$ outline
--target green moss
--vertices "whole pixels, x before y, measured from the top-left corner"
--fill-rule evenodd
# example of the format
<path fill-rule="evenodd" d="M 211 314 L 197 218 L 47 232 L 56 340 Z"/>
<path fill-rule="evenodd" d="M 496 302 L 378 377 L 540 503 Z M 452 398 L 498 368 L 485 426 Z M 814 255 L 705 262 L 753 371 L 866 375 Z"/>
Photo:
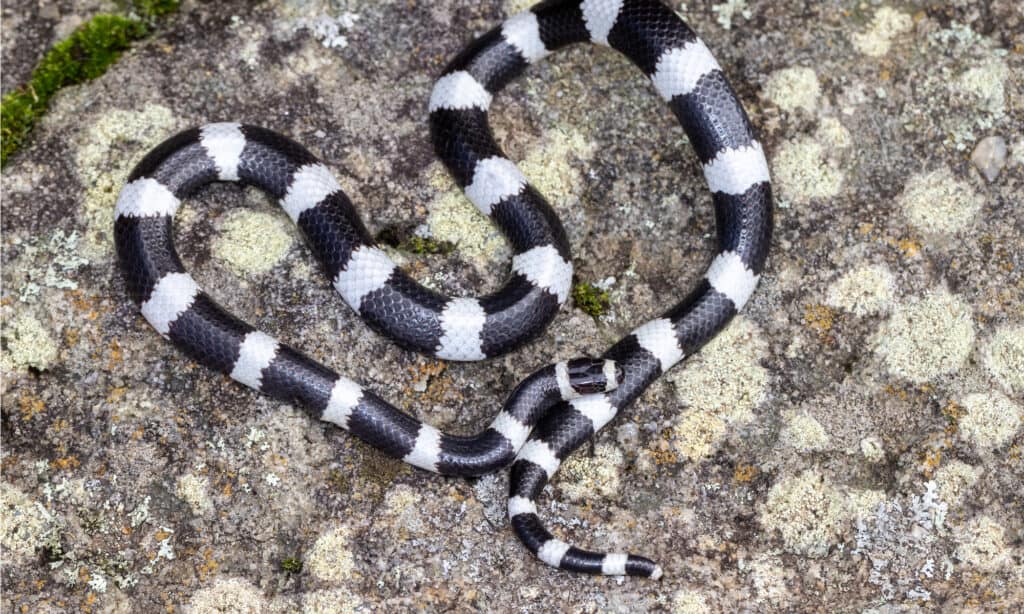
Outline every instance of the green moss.
<path fill-rule="evenodd" d="M 301 559 L 294 557 L 289 557 L 280 561 L 280 569 L 286 573 L 295 574 L 301 573 L 303 566 Z"/>
<path fill-rule="evenodd" d="M 609 296 L 607 292 L 592 284 L 588 283 L 578 283 L 573 286 L 571 293 L 574 302 L 576 306 L 586 313 L 596 318 L 604 314 L 610 306 Z"/>
<path fill-rule="evenodd" d="M 437 240 L 432 238 L 417 236 L 413 236 L 397 247 L 415 254 L 447 254 L 452 252 L 455 245 L 448 241 Z"/>
<path fill-rule="evenodd" d="M 395 226 L 389 226 L 377 234 L 376 241 L 405 252 L 422 255 L 445 255 L 451 253 L 455 248 L 453 242 L 415 235 L 409 227 Z"/>
<path fill-rule="evenodd" d="M 179 8 L 180 0 L 133 0 L 132 5 L 136 13 L 141 17 L 148 19 L 160 17 L 175 11 Z"/>
<path fill-rule="evenodd" d="M 105 14 L 96 15 L 47 52 L 33 71 L 30 81 L 3 98 L 0 108 L 0 141 L 0 165 L 6 164 L 7 158 L 21 146 L 40 117 L 46 112 L 53 97 L 61 88 L 82 83 L 100 77 L 135 40 L 141 39 L 150 32 L 149 22 L 178 8 L 179 0 L 135 0 L 132 4 L 134 11 L 141 19 Z"/>

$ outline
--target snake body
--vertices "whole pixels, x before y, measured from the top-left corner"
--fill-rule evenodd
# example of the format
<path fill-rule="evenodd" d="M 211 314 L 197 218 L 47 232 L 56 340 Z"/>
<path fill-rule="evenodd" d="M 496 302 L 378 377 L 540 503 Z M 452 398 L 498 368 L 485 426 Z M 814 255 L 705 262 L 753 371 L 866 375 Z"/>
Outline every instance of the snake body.
<path fill-rule="evenodd" d="M 564 458 L 603 427 L 663 373 L 709 341 L 746 304 L 763 270 L 772 228 L 771 193 L 766 160 L 740 103 L 704 43 L 659 0 L 549 0 L 513 17 L 471 44 L 449 64 L 435 85 L 429 101 L 431 132 L 436 152 L 471 201 L 503 231 L 513 248 L 512 274 L 501 290 L 481 298 L 447 298 L 416 283 L 375 246 L 351 203 L 329 170 L 302 146 L 274 131 L 233 123 L 211 124 L 175 135 L 149 153 L 133 170 L 116 206 L 115 241 L 127 289 L 149 323 L 194 360 L 270 396 L 302 406 L 315 417 L 341 426 L 384 452 L 422 468 L 447 475 L 479 475 L 512 463 L 508 515 L 518 538 L 543 562 L 562 569 L 597 574 L 660 577 L 663 571 L 653 561 L 633 554 L 589 552 L 556 539 L 542 526 L 535 501 Z M 556 49 L 586 40 L 617 49 L 642 70 L 678 118 L 693 145 L 712 193 L 719 248 L 700 283 L 679 304 L 625 336 L 598 359 L 576 359 L 541 368 L 518 386 L 490 426 L 475 436 L 447 435 L 392 406 L 377 395 L 229 314 L 204 293 L 187 273 L 173 246 L 172 217 L 183 199 L 212 181 L 234 181 L 257 186 L 274 196 L 298 226 L 340 295 L 372 328 L 406 348 L 450 360 L 478 360 L 507 353 L 541 334 L 567 297 L 573 274 L 568 243 L 556 214 L 495 142 L 486 115 L 493 96 L 518 74 Z"/>

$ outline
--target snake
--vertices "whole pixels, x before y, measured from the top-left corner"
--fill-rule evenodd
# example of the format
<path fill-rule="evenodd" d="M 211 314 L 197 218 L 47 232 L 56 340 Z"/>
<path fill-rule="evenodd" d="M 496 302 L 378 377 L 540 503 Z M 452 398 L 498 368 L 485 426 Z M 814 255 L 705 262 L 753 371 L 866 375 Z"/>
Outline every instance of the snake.
<path fill-rule="evenodd" d="M 548 0 L 511 17 L 471 43 L 449 63 L 435 83 L 427 107 L 434 151 L 469 200 L 501 230 L 512 248 L 511 274 L 500 289 L 483 297 L 447 297 L 414 281 L 376 244 L 330 169 L 296 141 L 269 129 L 232 122 L 212 123 L 174 135 L 147 153 L 131 172 L 115 206 L 115 244 L 127 294 L 139 305 L 146 321 L 191 359 L 270 397 L 303 407 L 312 417 L 337 425 L 385 453 L 425 470 L 451 476 L 479 476 L 511 465 L 507 513 L 512 530 L 536 559 L 558 569 L 593 574 L 660 578 L 664 570 L 650 558 L 623 552 L 595 552 L 567 543 L 546 530 L 538 512 L 538 497 L 566 458 L 638 398 L 660 376 L 711 341 L 748 301 L 764 271 L 773 227 L 771 185 L 766 157 L 739 99 L 709 49 L 674 11 L 658 0 Z M 182 201 L 213 181 L 234 182 L 258 187 L 276 199 L 298 228 L 337 292 L 370 328 L 406 349 L 450 361 L 473 361 L 504 355 L 541 336 L 568 297 L 574 276 L 569 243 L 558 215 L 496 143 L 487 115 L 493 99 L 510 81 L 555 50 L 584 41 L 618 50 L 640 69 L 677 118 L 695 152 L 712 196 L 718 247 L 702 277 L 680 302 L 627 334 L 599 357 L 576 358 L 541 367 L 516 386 L 490 425 L 475 435 L 448 435 L 391 404 L 373 392 L 232 315 L 199 287 L 182 263 L 173 243 L 173 218 Z"/>

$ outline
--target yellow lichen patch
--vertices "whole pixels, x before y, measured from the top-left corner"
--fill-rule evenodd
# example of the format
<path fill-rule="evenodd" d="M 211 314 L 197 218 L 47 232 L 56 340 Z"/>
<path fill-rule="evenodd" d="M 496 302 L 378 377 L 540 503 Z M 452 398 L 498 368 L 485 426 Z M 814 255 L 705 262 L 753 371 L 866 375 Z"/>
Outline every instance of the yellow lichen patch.
<path fill-rule="evenodd" d="M 822 339 L 826 338 L 831 330 L 834 323 L 834 313 L 829 307 L 822 305 L 806 305 L 804 315 L 804 323 Z"/>
<path fill-rule="evenodd" d="M 814 70 L 804 67 L 790 67 L 773 72 L 769 77 L 764 89 L 763 96 L 770 102 L 784 111 L 792 111 L 798 109 L 803 109 L 809 112 L 815 111 L 821 94 L 821 88 Z"/>
<path fill-rule="evenodd" d="M 519 166 L 531 184 L 543 194 L 556 209 L 568 206 L 578 198 L 584 187 L 583 177 L 580 168 L 570 163 L 574 158 L 585 161 L 594 154 L 595 144 L 577 130 L 564 128 L 545 132 L 543 145 L 530 150 L 523 161 Z"/>
<path fill-rule="evenodd" d="M 535 0 L 506 0 L 505 7 L 506 15 L 509 16 L 517 14 L 528 9 L 536 4 Z"/>
<path fill-rule="evenodd" d="M 678 399 L 693 410 L 702 411 L 720 418 L 727 423 L 738 426 L 746 423 L 754 418 L 753 410 L 767 397 L 768 371 L 759 363 L 767 354 L 768 345 L 761 332 L 755 324 L 741 314 L 696 355 L 689 367 L 669 376 L 675 386 Z"/>
<path fill-rule="evenodd" d="M 829 147 L 840 149 L 848 147 L 853 143 L 852 138 L 850 133 L 837 118 L 831 117 L 826 117 L 821 119 L 818 127 L 815 133 L 815 140 L 821 142 Z"/>
<path fill-rule="evenodd" d="M 673 447 L 680 456 L 689 460 L 694 461 L 711 456 L 726 433 L 726 425 L 724 421 L 709 411 L 687 411 L 677 422 L 674 428 Z"/>
<path fill-rule="evenodd" d="M 843 498 L 827 477 L 812 468 L 797 476 L 784 478 L 772 487 L 762 508 L 760 518 L 764 527 L 770 530 L 778 530 L 781 534 L 786 550 L 792 553 L 812 557 L 821 557 L 827 554 L 830 544 L 835 540 L 848 517 Z"/>
<path fill-rule="evenodd" d="M 44 370 L 51 366 L 58 358 L 58 349 L 50 331 L 36 318 L 30 314 L 24 313 L 17 317 L 12 321 L 7 321 L 2 336 L 6 344 L 6 348 L 3 353 L 2 365 L 5 370 L 24 370 L 31 367 L 40 370 Z"/>
<path fill-rule="evenodd" d="M 784 445 L 802 452 L 809 452 L 823 450 L 829 445 L 830 438 L 822 425 L 812 416 L 805 412 L 797 412 L 789 410 L 782 413 L 785 423 L 778 440 Z"/>
<path fill-rule="evenodd" d="M 847 495 L 846 502 L 846 507 L 850 515 L 854 518 L 865 519 L 874 516 L 878 509 L 879 504 L 886 500 L 886 496 L 884 491 L 876 490 L 854 490 Z"/>
<path fill-rule="evenodd" d="M 429 213 L 427 221 L 431 237 L 439 241 L 446 241 L 455 245 L 458 252 L 480 271 L 484 270 L 489 263 L 508 256 L 510 252 L 498 228 L 467 199 L 463 193 L 450 184 L 441 183 L 448 186 L 428 204 Z M 432 176 L 447 177 L 438 163 L 431 167 Z M 436 186 L 438 181 L 431 181 Z"/>
<path fill-rule="evenodd" d="M 957 371 L 966 360 L 974 344 L 975 332 L 970 308 L 962 299 L 943 288 L 939 288 L 925 295 L 897 306 L 890 320 L 881 328 L 874 341 L 877 353 L 882 357 L 890 373 L 918 384 L 923 384 L 940 375 Z"/>
<path fill-rule="evenodd" d="M 953 95 L 966 95 L 977 101 L 977 108 L 987 112 L 994 117 L 1002 117 L 1006 112 L 1006 82 L 1010 76 L 1010 68 L 1002 57 L 992 57 L 987 61 L 971 68 L 964 73 L 957 79 L 950 82 L 950 88 Z"/>
<path fill-rule="evenodd" d="M 963 562 L 980 570 L 989 572 L 996 571 L 1008 561 L 1009 555 L 1005 538 L 1005 529 L 993 519 L 988 516 L 982 516 L 973 520 L 957 531 L 957 537 L 958 547 L 956 551 L 956 557 Z"/>
<path fill-rule="evenodd" d="M 708 605 L 703 595 L 697 592 L 688 590 L 679 590 L 673 597 L 671 607 L 672 614 L 710 614 L 711 610 Z"/>
<path fill-rule="evenodd" d="M 178 477 L 175 494 L 189 505 L 195 515 L 203 515 L 213 509 L 213 504 L 208 495 L 209 482 L 207 478 L 197 476 L 191 473 Z"/>
<path fill-rule="evenodd" d="M 290 224 L 284 216 L 249 210 L 236 210 L 229 213 L 213 243 L 212 254 L 226 263 L 236 272 L 245 275 L 256 275 L 270 270 L 287 252 L 293 242 L 293 232 Z"/>
<path fill-rule="evenodd" d="M 4 519 L 0 526 L 0 544 L 3 548 L 6 557 L 18 561 L 26 560 L 34 556 L 36 549 L 42 542 L 50 524 L 50 519 L 44 508 L 30 499 L 26 494 L 4 482 L 0 482 L 0 513 Z"/>
<path fill-rule="evenodd" d="M 407 484 L 398 484 L 387 491 L 384 498 L 381 517 L 381 524 L 394 533 L 401 539 L 407 539 L 410 534 L 425 534 L 429 528 L 427 520 L 421 513 L 422 495 Z"/>
<path fill-rule="evenodd" d="M 336 526 L 322 534 L 316 541 L 304 559 L 304 568 L 317 578 L 329 582 L 339 584 L 346 582 L 352 578 L 354 567 L 354 559 L 350 547 L 350 528 L 343 526 Z"/>
<path fill-rule="evenodd" d="M 936 483 L 939 497 L 949 505 L 958 505 L 962 502 L 969 491 L 980 477 L 982 472 L 980 468 L 975 468 L 961 461 L 953 460 L 939 468 L 935 473 L 933 478 Z"/>
<path fill-rule="evenodd" d="M 257 587 L 245 579 L 238 577 L 217 579 L 210 587 L 199 590 L 194 593 L 190 601 L 191 611 L 209 614 L 258 614 L 266 611 L 267 604 L 265 598 Z"/>
<path fill-rule="evenodd" d="M 872 315 L 888 311 L 893 301 L 895 282 L 894 276 L 885 265 L 865 265 L 847 272 L 829 287 L 826 302 L 829 306 L 843 310 L 858 316 Z"/>
<path fill-rule="evenodd" d="M 913 175 L 907 182 L 902 193 L 898 199 L 898 203 L 910 223 L 916 228 L 926 233 L 937 234 L 953 234 L 968 227 L 982 207 L 983 200 L 967 182 L 957 179 L 948 168 L 940 168 L 930 172 Z"/>
<path fill-rule="evenodd" d="M 302 598 L 302 614 L 354 614 L 361 611 L 362 602 L 357 596 L 344 589 L 332 589 L 306 592 Z"/>
<path fill-rule="evenodd" d="M 985 348 L 984 361 L 986 368 L 1005 386 L 1012 392 L 1024 392 L 1024 325 L 1017 324 L 1003 327 L 999 329 Z"/>
<path fill-rule="evenodd" d="M 782 197 L 797 204 L 805 204 L 813 199 L 826 199 L 836 196 L 842 187 L 844 174 L 836 161 L 829 158 L 825 146 L 821 143 L 807 137 L 799 137 L 782 144 L 775 153 L 772 163 L 773 177 Z"/>
<path fill-rule="evenodd" d="M 979 449 L 987 450 L 999 447 L 1009 442 L 1021 426 L 1022 408 L 1002 394 L 996 392 L 970 394 L 962 399 L 966 412 L 959 420 L 960 432 Z"/>
<path fill-rule="evenodd" d="M 581 451 L 570 456 L 561 467 L 559 485 L 568 500 L 581 501 L 592 497 L 595 492 L 606 498 L 614 498 L 619 494 L 620 478 L 625 462 L 624 454 L 617 445 L 610 443 L 601 443 L 596 446 L 592 456 Z"/>
<path fill-rule="evenodd" d="M 889 7 L 881 7 L 875 14 L 867 30 L 861 33 L 856 33 L 851 36 L 851 43 L 863 54 L 874 57 L 884 56 L 890 50 L 892 39 L 899 35 L 910 31 L 913 27 L 913 21 L 910 16 Z"/>
<path fill-rule="evenodd" d="M 758 555 L 746 565 L 749 581 L 756 593 L 756 599 L 758 603 L 768 603 L 774 606 L 773 610 L 780 610 L 791 603 L 793 595 L 789 588 L 794 580 L 794 572 L 781 565 L 777 556 L 765 553 Z"/>
<path fill-rule="evenodd" d="M 112 235 L 115 203 L 133 165 L 139 161 L 140 155 L 171 135 L 179 123 L 169 108 L 148 103 L 141 111 L 113 110 L 87 124 L 80 138 L 80 143 L 75 149 L 75 160 L 80 181 L 87 189 L 79 213 L 87 228 L 81 245 L 87 257 L 94 259 L 113 256 Z M 130 143 L 133 147 L 119 147 L 125 143 Z"/>

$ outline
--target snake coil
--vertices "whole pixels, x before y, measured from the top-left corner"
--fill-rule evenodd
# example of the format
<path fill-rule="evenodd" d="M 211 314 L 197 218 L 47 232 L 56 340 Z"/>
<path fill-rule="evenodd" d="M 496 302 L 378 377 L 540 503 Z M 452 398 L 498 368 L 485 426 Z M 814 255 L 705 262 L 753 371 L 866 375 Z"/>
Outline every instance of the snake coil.
<path fill-rule="evenodd" d="M 298 143 L 267 129 L 234 123 L 217 123 L 182 132 L 156 147 L 133 170 L 116 203 L 115 240 L 126 287 L 148 322 L 192 359 L 272 397 L 300 405 L 313 416 L 338 425 L 385 452 L 424 469 L 448 475 L 480 475 L 512 463 L 508 512 L 512 528 L 528 549 L 549 566 L 586 573 L 661 577 L 662 569 L 644 556 L 584 551 L 555 538 L 542 526 L 535 501 L 565 458 L 635 400 L 660 375 L 707 343 L 746 304 L 764 268 L 772 227 L 771 195 L 767 162 L 740 103 L 707 47 L 676 14 L 657 0 L 549 0 L 513 17 L 472 43 L 450 63 L 436 83 L 428 104 L 434 149 L 470 200 L 502 230 L 514 250 L 510 277 L 498 292 L 479 298 L 447 298 L 416 283 L 375 246 L 353 206 L 330 171 Z M 201 290 L 183 266 L 172 242 L 172 218 L 182 200 L 212 181 L 232 181 L 257 186 L 275 197 L 299 228 L 342 298 L 374 329 L 406 348 L 451 361 L 478 360 L 507 353 L 541 334 L 568 296 L 572 275 L 569 244 L 557 215 L 495 142 L 486 115 L 493 96 L 524 69 L 565 45 L 588 41 L 619 50 L 647 75 L 679 120 L 694 147 L 713 197 L 719 248 L 700 283 L 679 304 L 625 336 L 598 359 L 576 359 L 541 368 L 519 385 L 489 427 L 475 436 L 447 435 L 399 410 L 370 391 L 234 317 Z"/>

